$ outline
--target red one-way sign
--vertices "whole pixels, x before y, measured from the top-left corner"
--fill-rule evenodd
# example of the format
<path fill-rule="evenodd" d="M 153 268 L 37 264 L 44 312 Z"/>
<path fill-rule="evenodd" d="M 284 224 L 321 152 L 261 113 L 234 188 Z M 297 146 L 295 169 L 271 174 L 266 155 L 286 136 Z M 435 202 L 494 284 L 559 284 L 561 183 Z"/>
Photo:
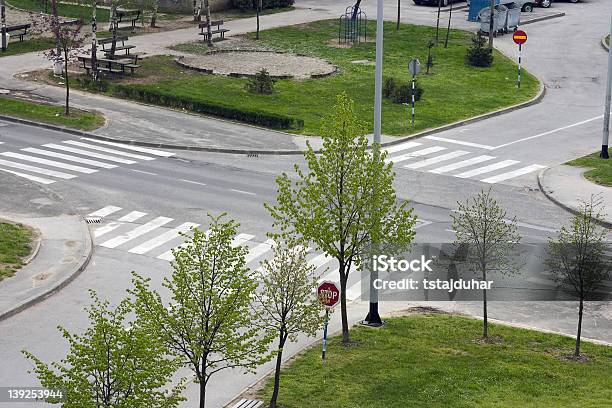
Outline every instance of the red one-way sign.
<path fill-rule="evenodd" d="M 329 281 L 323 281 L 317 288 L 317 294 L 320 301 L 324 307 L 330 309 L 337 305 L 340 300 L 340 290 L 337 285 L 333 282 Z"/>
<path fill-rule="evenodd" d="M 526 32 L 522 30 L 518 30 L 514 32 L 513 37 L 514 42 L 519 45 L 522 45 L 526 43 L 528 38 Z"/>

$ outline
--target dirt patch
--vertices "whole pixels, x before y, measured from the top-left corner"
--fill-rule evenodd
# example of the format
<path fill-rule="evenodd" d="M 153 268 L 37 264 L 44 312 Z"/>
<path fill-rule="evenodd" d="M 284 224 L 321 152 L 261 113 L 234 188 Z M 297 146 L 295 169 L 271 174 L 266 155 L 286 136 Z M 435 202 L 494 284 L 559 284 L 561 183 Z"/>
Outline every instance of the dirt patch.
<path fill-rule="evenodd" d="M 407 309 L 398 311 L 392 312 L 387 315 L 390 317 L 398 317 L 419 315 L 436 314 L 444 314 L 448 315 L 449 313 L 433 307 L 427 306 L 416 306 Z"/>
<path fill-rule="evenodd" d="M 326 44 L 330 47 L 334 48 L 347 49 L 352 48 L 354 44 L 359 44 L 357 43 L 341 41 L 340 42 L 338 38 L 336 38 L 329 40 Z M 375 42 L 375 38 L 367 38 L 365 41 L 362 37 L 360 43 L 371 43 Z"/>
<path fill-rule="evenodd" d="M 489 336 L 485 338 L 481 337 L 474 340 L 475 343 L 480 344 L 504 344 L 505 342 L 504 338 L 503 337 L 498 335 L 493 335 L 495 336 Z"/>

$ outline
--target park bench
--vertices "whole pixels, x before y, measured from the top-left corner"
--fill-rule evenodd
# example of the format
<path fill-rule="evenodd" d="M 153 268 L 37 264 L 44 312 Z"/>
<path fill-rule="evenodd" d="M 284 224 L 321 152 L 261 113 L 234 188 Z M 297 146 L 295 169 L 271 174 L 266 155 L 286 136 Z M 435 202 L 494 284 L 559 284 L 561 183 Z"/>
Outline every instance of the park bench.
<path fill-rule="evenodd" d="M 131 9 L 117 9 L 117 13 L 118 23 L 122 22 L 124 18 L 129 19 L 130 19 L 132 28 L 133 27 L 134 29 L 136 25 L 136 23 L 140 18 L 141 10 Z"/>
<path fill-rule="evenodd" d="M 9 35 L 14 36 L 18 36 L 20 40 L 20 42 L 22 42 L 24 37 L 27 33 L 28 30 L 31 26 L 31 24 L 19 24 L 21 25 L 6 26 L 6 31 Z"/>
<path fill-rule="evenodd" d="M 220 38 L 224 40 L 225 33 L 231 30 L 222 28 L 224 21 L 222 20 L 215 20 L 210 22 L 211 30 L 211 36 L 215 34 L 220 34 Z M 199 24 L 200 31 L 199 35 L 203 36 L 204 41 L 208 41 L 208 22 L 203 22 Z"/>
<path fill-rule="evenodd" d="M 124 51 L 125 55 L 129 55 L 131 49 L 136 47 L 133 45 L 127 45 L 124 43 L 128 40 L 128 36 L 119 36 L 115 38 L 116 44 L 114 53 Z M 108 37 L 110 38 L 106 38 L 98 40 L 98 44 L 102 46 L 102 49 L 106 56 L 111 56 L 112 52 L 112 47 L 113 37 Z"/>
<path fill-rule="evenodd" d="M 131 74 L 133 75 L 135 69 L 140 68 L 140 65 L 134 63 L 133 59 L 107 59 L 97 58 L 97 70 L 101 72 L 109 73 L 114 76 L 114 74 L 119 74 L 123 75 L 126 73 L 126 69 L 130 69 Z M 82 66 L 86 71 L 88 75 L 92 69 L 92 60 L 91 56 L 79 56 L 78 60 L 82 62 Z"/>

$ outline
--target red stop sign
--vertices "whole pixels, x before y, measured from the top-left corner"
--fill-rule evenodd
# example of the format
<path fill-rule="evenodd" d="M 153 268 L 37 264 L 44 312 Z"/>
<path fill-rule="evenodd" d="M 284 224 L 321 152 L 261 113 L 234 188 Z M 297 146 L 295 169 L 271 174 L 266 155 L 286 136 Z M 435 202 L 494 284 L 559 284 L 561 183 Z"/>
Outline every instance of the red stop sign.
<path fill-rule="evenodd" d="M 526 32 L 525 32 L 521 30 L 516 30 L 513 35 L 513 39 L 516 44 L 521 45 L 527 42 L 527 37 L 528 39 Z"/>
<path fill-rule="evenodd" d="M 329 281 L 323 281 L 317 288 L 317 293 L 319 300 L 325 308 L 333 308 L 340 300 L 340 290 L 337 285 L 333 282 Z"/>

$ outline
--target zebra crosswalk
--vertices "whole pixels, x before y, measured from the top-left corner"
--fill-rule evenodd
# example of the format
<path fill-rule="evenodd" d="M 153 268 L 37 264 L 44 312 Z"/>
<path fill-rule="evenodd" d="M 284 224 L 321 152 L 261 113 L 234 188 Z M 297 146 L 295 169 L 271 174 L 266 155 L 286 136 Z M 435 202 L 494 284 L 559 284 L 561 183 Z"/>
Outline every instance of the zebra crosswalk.
<path fill-rule="evenodd" d="M 519 160 L 505 159 L 490 155 L 478 154 L 478 145 L 469 143 L 461 144 L 461 149 L 451 151 L 450 147 L 438 145 L 428 145 L 423 141 L 410 141 L 389 147 L 385 149 L 388 155 L 385 161 L 394 163 L 396 169 L 405 169 L 414 170 L 436 174 L 442 174 L 465 179 L 475 179 L 488 184 L 501 183 L 543 169 L 547 166 L 536 164 L 523 165 Z M 431 140 L 445 142 L 434 138 L 430 138 Z M 467 150 L 471 146 L 475 150 Z"/>
<path fill-rule="evenodd" d="M 186 237 L 192 229 L 200 227 L 200 223 L 176 220 L 170 217 L 152 215 L 148 212 L 131 210 L 113 205 L 109 205 L 87 214 L 87 219 L 97 222 L 92 224 L 95 246 L 170 262 L 174 260 L 173 250 L 185 246 Z M 254 235 L 246 233 L 240 233 L 234 238 L 233 245 L 245 245 L 249 248 L 245 260 L 248 266 L 253 270 L 260 270 L 260 263 L 271 256 L 274 241 L 265 237 L 258 238 Z M 339 274 L 336 260 L 323 253 L 316 253 L 307 247 L 308 261 L 313 267 L 318 280 L 324 280 L 339 281 Z M 347 288 L 347 295 L 349 300 L 354 300 L 360 297 L 361 293 L 360 273 L 353 270 L 349 276 L 349 284 Z M 432 223 L 430 221 L 418 219 L 415 229 L 422 228 Z"/>
<path fill-rule="evenodd" d="M 48 143 L 40 146 L 22 148 L 19 152 L 11 151 L 0 152 L 0 170 L 42 184 L 52 184 L 59 180 L 70 180 L 83 175 L 90 175 L 102 170 L 114 169 L 122 165 L 129 165 L 136 164 L 142 161 L 149 161 L 173 156 L 173 153 L 142 147 L 83 137 L 80 141 L 72 140 L 67 140 L 57 143 Z"/>

